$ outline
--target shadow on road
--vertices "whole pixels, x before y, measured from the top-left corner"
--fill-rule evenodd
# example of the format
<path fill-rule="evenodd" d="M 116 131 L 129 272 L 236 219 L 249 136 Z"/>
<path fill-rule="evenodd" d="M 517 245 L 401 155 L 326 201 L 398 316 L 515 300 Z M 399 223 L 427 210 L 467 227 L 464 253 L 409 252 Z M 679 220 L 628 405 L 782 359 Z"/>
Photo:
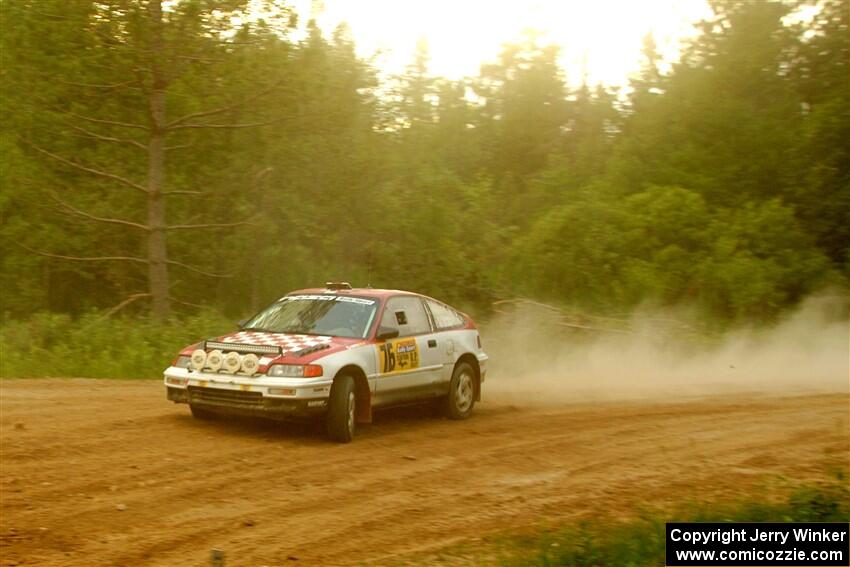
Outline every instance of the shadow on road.
<path fill-rule="evenodd" d="M 162 419 L 183 427 L 213 431 L 217 434 L 241 437 L 290 439 L 306 441 L 327 442 L 324 419 L 320 418 L 306 421 L 278 421 L 261 418 L 222 415 L 209 419 L 195 419 L 186 408 L 180 406 L 179 410 L 161 416 Z M 437 403 L 425 402 L 397 407 L 375 410 L 372 423 L 359 425 L 358 436 L 365 437 L 381 436 L 412 428 L 426 428 L 431 424 L 436 424 L 447 421 Z M 483 416 L 473 415 L 472 420 Z"/>

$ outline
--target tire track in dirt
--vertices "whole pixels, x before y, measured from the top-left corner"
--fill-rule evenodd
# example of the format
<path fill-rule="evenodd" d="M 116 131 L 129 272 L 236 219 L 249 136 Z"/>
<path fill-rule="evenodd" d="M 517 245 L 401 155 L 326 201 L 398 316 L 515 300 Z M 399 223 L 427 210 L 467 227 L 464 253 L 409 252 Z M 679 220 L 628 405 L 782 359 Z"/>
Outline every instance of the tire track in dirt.
<path fill-rule="evenodd" d="M 321 428 L 228 420 L 205 422 L 193 420 L 185 407 L 166 403 L 160 382 L 76 380 L 4 380 L 0 389 L 2 470 L 0 485 L 0 556 L 3 565 L 207 565 L 210 547 L 224 548 L 230 565 L 393 563 L 485 534 L 555 523 L 598 512 L 626 515 L 640 505 L 667 505 L 687 499 L 734 497 L 780 474 L 804 480 L 822 478 L 828 466 L 847 466 L 848 398 L 846 394 L 768 398 L 742 395 L 675 402 L 592 403 L 520 408 L 506 398 L 486 400 L 468 422 L 453 422 L 433 416 L 429 408 L 403 408 L 380 413 L 352 445 L 326 443 Z"/>

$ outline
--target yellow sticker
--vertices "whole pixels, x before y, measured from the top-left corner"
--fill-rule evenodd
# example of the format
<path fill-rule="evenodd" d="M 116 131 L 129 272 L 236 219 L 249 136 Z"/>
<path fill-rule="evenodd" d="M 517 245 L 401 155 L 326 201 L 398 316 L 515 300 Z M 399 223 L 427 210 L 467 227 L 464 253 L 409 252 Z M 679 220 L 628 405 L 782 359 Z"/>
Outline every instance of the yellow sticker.
<path fill-rule="evenodd" d="M 378 355 L 380 362 L 380 373 L 385 374 L 404 371 L 414 369 L 419 367 L 419 352 L 415 337 L 388 341 L 378 346 Z"/>
<path fill-rule="evenodd" d="M 251 389 L 251 385 L 247 384 L 242 384 L 241 383 L 240 388 L 242 391 L 250 391 Z"/>
<path fill-rule="evenodd" d="M 199 381 L 198 384 L 201 387 L 207 387 L 208 383 L 207 381 Z"/>

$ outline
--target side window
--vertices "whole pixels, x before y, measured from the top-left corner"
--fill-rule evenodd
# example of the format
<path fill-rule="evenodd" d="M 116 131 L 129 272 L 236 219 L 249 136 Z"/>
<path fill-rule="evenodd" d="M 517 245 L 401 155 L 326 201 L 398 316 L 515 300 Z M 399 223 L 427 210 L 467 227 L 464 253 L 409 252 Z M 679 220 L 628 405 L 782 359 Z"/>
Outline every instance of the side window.
<path fill-rule="evenodd" d="M 403 296 L 399 297 L 393 297 L 388 300 L 384 310 L 381 322 L 381 327 L 395 328 L 399 330 L 399 336 L 407 336 L 430 332 L 430 327 L 427 314 L 422 303 L 418 297 L 412 296 Z"/>
<path fill-rule="evenodd" d="M 438 302 L 431 300 L 426 300 L 430 311 L 434 319 L 435 325 L 438 329 L 446 329 L 458 327 L 464 324 L 464 318 L 456 311 Z"/>

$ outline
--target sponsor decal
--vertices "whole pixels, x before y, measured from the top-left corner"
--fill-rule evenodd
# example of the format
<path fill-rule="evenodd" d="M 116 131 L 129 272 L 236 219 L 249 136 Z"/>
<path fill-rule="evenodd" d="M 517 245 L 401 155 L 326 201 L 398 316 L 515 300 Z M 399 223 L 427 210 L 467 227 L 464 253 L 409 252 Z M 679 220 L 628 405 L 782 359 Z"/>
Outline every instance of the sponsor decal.
<path fill-rule="evenodd" d="M 345 303 L 353 303 L 365 305 L 373 305 L 377 302 L 375 300 L 358 297 L 329 295 L 306 294 L 302 295 L 293 295 L 281 297 L 279 301 L 302 301 L 306 300 L 313 301 L 333 301 Z"/>
<path fill-rule="evenodd" d="M 419 350 L 415 338 L 406 338 L 404 339 L 389 340 L 377 346 L 381 374 L 387 374 L 415 369 L 419 367 Z"/>

